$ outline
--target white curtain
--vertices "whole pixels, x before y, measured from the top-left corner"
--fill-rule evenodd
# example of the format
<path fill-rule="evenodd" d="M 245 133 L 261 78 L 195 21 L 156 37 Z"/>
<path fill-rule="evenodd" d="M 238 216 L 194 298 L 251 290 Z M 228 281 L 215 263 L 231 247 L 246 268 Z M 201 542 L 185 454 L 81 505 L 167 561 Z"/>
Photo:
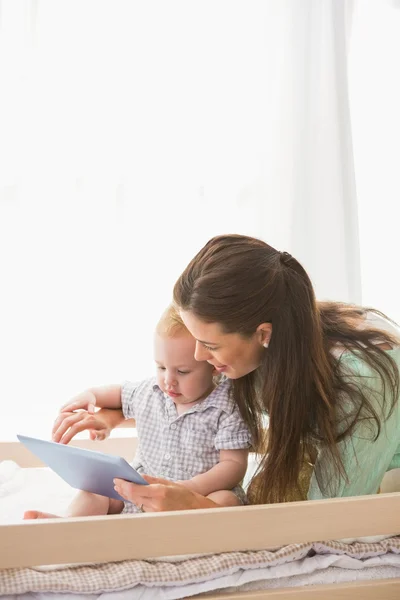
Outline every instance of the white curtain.
<path fill-rule="evenodd" d="M 295 253 L 310 272 L 319 297 L 360 301 L 357 215 L 347 91 L 347 40 L 352 3 L 341 0 L 146 0 L 0 0 L 0 245 L 1 267 L 0 334 L 0 395 L 3 414 L 0 424 L 0 440 L 19 432 L 47 436 L 58 407 L 72 395 L 91 385 L 145 377 L 152 373 L 152 331 L 157 318 L 170 299 L 173 282 L 194 253 L 216 233 L 236 232 L 258 236 L 280 249 Z"/>
<path fill-rule="evenodd" d="M 284 56 L 281 67 L 280 86 L 281 101 L 276 112 L 277 126 L 272 140 L 279 157 L 273 183 L 273 193 L 277 202 L 287 205 L 283 226 L 290 249 L 305 265 L 315 284 L 319 297 L 361 303 L 361 289 L 357 210 L 347 77 L 349 37 L 353 7 L 353 0 L 315 0 L 315 1 L 287 3 L 286 22 L 281 42 Z"/>
<path fill-rule="evenodd" d="M 352 128 L 353 132 L 357 191 L 359 211 L 362 287 L 363 304 L 379 308 L 400 323 L 399 245 L 400 209 L 400 171 L 399 167 L 400 143 L 400 0 L 358 0 L 354 18 L 351 46 L 349 72 Z"/>

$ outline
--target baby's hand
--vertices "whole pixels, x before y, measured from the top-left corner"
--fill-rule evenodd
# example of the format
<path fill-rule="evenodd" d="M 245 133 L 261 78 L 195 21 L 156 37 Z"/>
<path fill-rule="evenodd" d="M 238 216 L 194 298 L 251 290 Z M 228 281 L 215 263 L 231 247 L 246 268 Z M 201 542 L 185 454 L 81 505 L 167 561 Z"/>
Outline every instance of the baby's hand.
<path fill-rule="evenodd" d="M 80 432 L 85 430 L 89 430 L 90 439 L 95 440 L 103 440 L 111 433 L 100 416 L 100 414 L 95 412 L 96 398 L 92 392 L 88 391 L 77 396 L 61 407 L 60 412 L 53 426 L 52 435 L 53 441 L 68 444 L 75 435 Z"/>

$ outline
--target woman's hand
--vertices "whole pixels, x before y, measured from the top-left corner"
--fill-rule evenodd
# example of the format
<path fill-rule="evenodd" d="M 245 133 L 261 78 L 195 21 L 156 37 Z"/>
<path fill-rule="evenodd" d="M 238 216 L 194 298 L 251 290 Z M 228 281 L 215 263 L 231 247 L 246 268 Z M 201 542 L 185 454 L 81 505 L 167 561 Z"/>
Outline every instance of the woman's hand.
<path fill-rule="evenodd" d="M 60 412 L 53 426 L 52 433 L 52 441 L 68 444 L 80 431 L 89 430 L 90 439 L 95 440 L 103 440 L 108 437 L 112 428 L 104 417 L 111 411 L 105 409 L 95 413 L 96 401 L 96 397 L 92 392 L 88 391 L 81 394 L 61 407 Z"/>
<path fill-rule="evenodd" d="M 180 485 L 181 485 L 198 494 L 202 494 L 202 493 L 197 483 L 192 480 L 193 479 L 189 479 L 187 480 L 179 480 L 175 482 Z"/>
<path fill-rule="evenodd" d="M 216 508 L 218 505 L 207 498 L 198 494 L 181 484 L 159 478 L 143 475 L 144 479 L 151 485 L 144 485 L 136 484 L 120 479 L 115 479 L 114 482 L 117 493 L 127 500 L 142 508 L 143 512 L 154 512 L 183 510 L 205 508 Z"/>

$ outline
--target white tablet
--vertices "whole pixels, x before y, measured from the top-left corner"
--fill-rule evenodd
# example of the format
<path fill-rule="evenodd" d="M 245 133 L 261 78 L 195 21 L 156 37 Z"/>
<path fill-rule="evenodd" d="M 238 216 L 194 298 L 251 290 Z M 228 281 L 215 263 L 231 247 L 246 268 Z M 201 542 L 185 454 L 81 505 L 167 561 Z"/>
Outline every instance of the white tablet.
<path fill-rule="evenodd" d="M 91 450 L 83 449 L 54 442 L 34 438 L 21 435 L 16 436 L 27 448 L 74 488 L 120 500 L 124 500 L 114 489 L 113 478 L 120 478 L 137 484 L 148 485 L 141 475 L 123 458 Z"/>

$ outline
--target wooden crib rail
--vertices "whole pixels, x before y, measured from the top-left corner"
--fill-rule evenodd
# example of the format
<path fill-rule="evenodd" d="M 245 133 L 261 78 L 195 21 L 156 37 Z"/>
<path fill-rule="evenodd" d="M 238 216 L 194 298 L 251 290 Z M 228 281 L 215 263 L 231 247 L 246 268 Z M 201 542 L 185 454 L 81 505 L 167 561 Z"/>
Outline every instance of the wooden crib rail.
<path fill-rule="evenodd" d="M 92 441 L 89 439 L 83 439 L 73 440 L 69 445 L 124 457 L 126 460 L 131 461 L 135 453 L 137 445 L 137 437 L 123 437 L 109 438 L 103 441 Z M 0 461 L 5 460 L 12 460 L 22 467 L 29 468 L 46 466 L 22 444 L 18 442 L 0 442 Z"/>
<path fill-rule="evenodd" d="M 240 507 L 137 515 L 77 518 L 26 522 L 1 526 L 0 568 L 79 562 L 102 562 L 196 553 L 215 553 L 240 550 L 256 550 L 295 543 L 400 533 L 400 493 L 381 495 L 258 506 Z"/>

